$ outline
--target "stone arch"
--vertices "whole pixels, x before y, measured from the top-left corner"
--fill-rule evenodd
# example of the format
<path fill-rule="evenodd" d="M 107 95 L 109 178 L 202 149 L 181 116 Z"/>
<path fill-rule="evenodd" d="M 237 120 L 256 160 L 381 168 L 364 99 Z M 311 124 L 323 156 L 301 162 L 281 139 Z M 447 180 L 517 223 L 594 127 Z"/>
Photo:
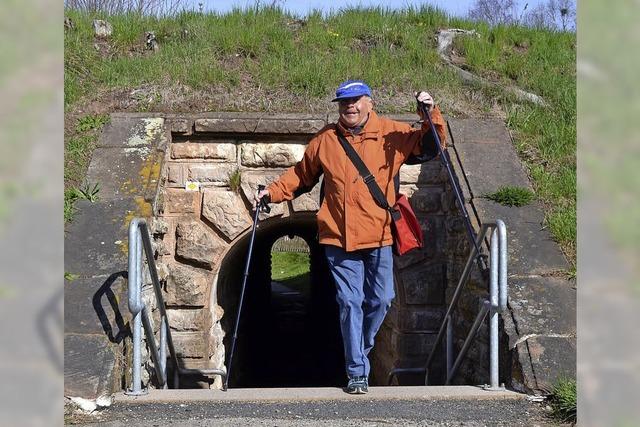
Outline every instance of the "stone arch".
<path fill-rule="evenodd" d="M 317 227 L 314 212 L 301 212 L 285 217 L 274 217 L 263 220 L 256 231 L 250 270 L 248 277 L 230 382 L 231 386 L 240 387 L 288 386 L 337 386 L 343 383 L 343 359 L 334 286 L 326 267 L 322 250 L 316 239 Z M 310 278 L 311 298 L 300 324 L 300 333 L 286 333 L 289 338 L 278 336 L 283 332 L 274 327 L 275 321 L 271 303 L 271 249 L 276 240 L 285 235 L 296 235 L 305 240 L 310 248 Z M 212 299 L 225 311 L 220 323 L 224 335 L 224 354 L 227 361 L 240 297 L 240 292 L 251 233 L 247 232 L 234 241 L 222 260 L 216 280 L 212 289 Z"/>

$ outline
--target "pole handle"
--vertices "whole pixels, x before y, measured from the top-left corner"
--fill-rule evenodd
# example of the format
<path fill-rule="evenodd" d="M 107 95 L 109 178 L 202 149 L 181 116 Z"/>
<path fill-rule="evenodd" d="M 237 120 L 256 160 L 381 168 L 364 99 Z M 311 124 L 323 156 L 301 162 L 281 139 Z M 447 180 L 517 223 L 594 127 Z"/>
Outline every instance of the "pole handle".
<path fill-rule="evenodd" d="M 261 198 L 259 202 L 258 209 L 262 210 L 263 212 L 270 213 L 271 209 L 268 205 L 270 201 L 270 197 L 267 195 Z M 258 192 L 259 192 L 265 189 L 265 186 L 260 184 L 259 186 L 258 184 Z"/>

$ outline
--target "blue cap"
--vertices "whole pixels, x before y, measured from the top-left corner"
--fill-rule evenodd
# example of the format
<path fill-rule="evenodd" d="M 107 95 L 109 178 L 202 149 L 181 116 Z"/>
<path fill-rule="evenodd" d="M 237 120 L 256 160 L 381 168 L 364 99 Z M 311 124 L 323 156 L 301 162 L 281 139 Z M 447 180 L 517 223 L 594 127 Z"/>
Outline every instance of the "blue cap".
<path fill-rule="evenodd" d="M 347 98 L 352 98 L 361 96 L 366 95 L 372 97 L 370 88 L 361 80 L 349 80 L 344 82 L 337 88 L 336 93 L 336 97 L 331 101 L 334 102 Z"/>

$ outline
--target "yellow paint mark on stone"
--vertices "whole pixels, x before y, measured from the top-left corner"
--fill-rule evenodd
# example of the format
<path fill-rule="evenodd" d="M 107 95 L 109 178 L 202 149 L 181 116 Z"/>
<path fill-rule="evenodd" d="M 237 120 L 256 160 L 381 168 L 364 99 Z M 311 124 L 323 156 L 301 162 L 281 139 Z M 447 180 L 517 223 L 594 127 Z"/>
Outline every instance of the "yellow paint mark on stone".
<path fill-rule="evenodd" d="M 136 132 L 125 143 L 145 159 L 138 173 L 140 180 L 140 184 L 127 180 L 121 186 L 121 192 L 135 195 L 134 200 L 136 207 L 132 210 L 126 213 L 123 223 L 123 228 L 127 230 L 131 220 L 138 217 L 147 218 L 151 218 L 153 211 L 151 203 L 147 202 L 141 194 L 145 193 L 148 187 L 159 181 L 161 170 L 161 162 L 162 158 L 158 152 L 151 153 L 148 145 L 155 145 L 153 143 L 156 138 L 160 138 L 161 142 L 165 140 L 164 129 L 164 118 L 150 118 L 143 119 L 144 125 L 144 132 Z M 128 257 L 128 238 L 126 238 L 116 243 L 124 255 Z"/>
<path fill-rule="evenodd" d="M 123 193 L 130 193 L 132 189 L 133 185 L 131 181 L 132 180 L 127 180 L 121 184 L 120 188 L 120 192 Z"/>
<path fill-rule="evenodd" d="M 123 228 L 127 229 L 131 221 L 135 218 L 151 218 L 152 214 L 152 207 L 151 203 L 147 202 L 142 196 L 137 196 L 133 199 L 137 207 L 133 210 L 128 210 L 124 220 Z M 126 256 L 128 256 L 128 238 L 126 238 L 118 243 L 117 243 L 122 253 Z"/>
<path fill-rule="evenodd" d="M 139 173 L 140 177 L 142 178 L 145 183 L 157 182 L 160 176 L 160 162 L 156 160 L 155 156 L 150 156 L 144 163 Z"/>
<path fill-rule="evenodd" d="M 122 253 L 123 253 L 125 257 L 128 257 L 128 238 L 123 239 L 125 240 L 120 241 L 117 245 Z"/>

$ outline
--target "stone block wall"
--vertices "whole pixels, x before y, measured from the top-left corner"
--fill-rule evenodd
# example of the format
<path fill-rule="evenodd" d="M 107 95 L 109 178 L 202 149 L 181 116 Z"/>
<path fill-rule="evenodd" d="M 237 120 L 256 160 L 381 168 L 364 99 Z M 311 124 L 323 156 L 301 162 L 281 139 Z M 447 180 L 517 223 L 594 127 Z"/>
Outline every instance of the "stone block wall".
<path fill-rule="evenodd" d="M 450 299 L 450 284 L 456 281 L 468 250 L 468 242 L 446 173 L 438 158 L 424 165 L 404 166 L 401 172 L 401 191 L 411 197 L 411 203 L 421 223 L 425 240 L 424 248 L 395 259 L 396 298 L 376 340 L 372 365 L 375 383 L 386 386 L 388 373 L 395 368 L 423 368 L 430 353 L 446 310 L 446 304 Z M 425 383 L 423 375 L 398 375 L 393 384 L 419 385 Z M 442 364 L 437 358 L 431 370 L 439 377 Z"/>
<path fill-rule="evenodd" d="M 333 117 L 289 114 L 268 116 L 248 113 L 219 113 L 193 117 L 167 117 L 167 125 L 172 133 L 164 162 L 152 229 L 173 338 L 179 358 L 185 367 L 220 368 L 225 364 L 224 333 L 221 320 L 226 310 L 218 304 L 217 278 L 224 255 L 249 231 L 252 223 L 250 202 L 258 184 L 268 184 L 301 158 L 308 140 Z M 422 225 L 426 243 L 425 248 L 396 259 L 396 297 L 388 317 L 379 334 L 372 363 L 374 383 L 383 384 L 389 371 L 395 367 L 423 366 L 442 318 L 449 277 L 465 251 L 464 233 L 443 168 L 437 159 L 425 164 L 403 167 L 401 171 L 401 191 L 408 195 Z M 273 205 L 271 213 L 264 216 L 275 220 L 315 212 L 318 208 L 318 185 L 314 190 L 291 202 Z M 397 116 L 398 120 L 413 121 L 415 116 Z M 220 387 L 217 379 L 210 387 Z"/>

